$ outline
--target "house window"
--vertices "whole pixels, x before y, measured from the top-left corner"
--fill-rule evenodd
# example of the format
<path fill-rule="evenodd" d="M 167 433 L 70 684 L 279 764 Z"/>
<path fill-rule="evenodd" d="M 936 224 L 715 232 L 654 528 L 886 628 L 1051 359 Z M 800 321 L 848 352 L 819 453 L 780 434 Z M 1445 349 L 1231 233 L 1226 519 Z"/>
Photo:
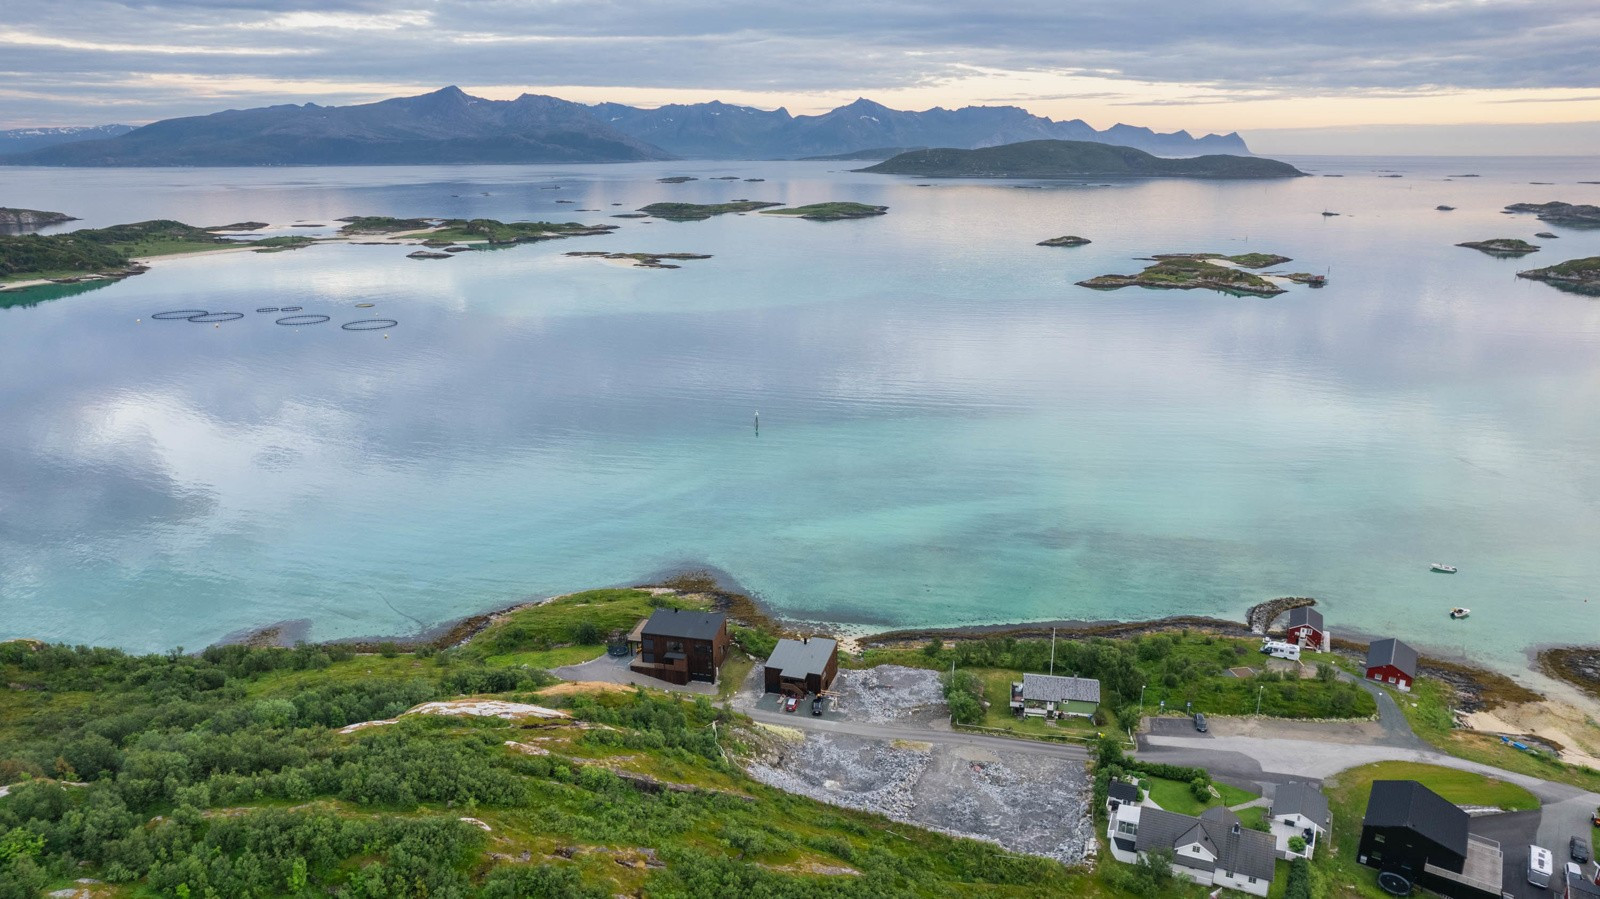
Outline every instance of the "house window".
<path fill-rule="evenodd" d="M 1385 835 L 1376 832 L 1373 836 L 1373 843 L 1381 844 L 1385 842 Z"/>
<path fill-rule="evenodd" d="M 682 641 L 669 641 L 667 643 L 667 647 L 666 651 L 670 653 L 683 653 L 683 645 Z"/>
<path fill-rule="evenodd" d="M 1127 835 L 1137 835 L 1138 828 L 1136 823 L 1127 821 L 1120 821 L 1118 824 L 1118 832 Z"/>

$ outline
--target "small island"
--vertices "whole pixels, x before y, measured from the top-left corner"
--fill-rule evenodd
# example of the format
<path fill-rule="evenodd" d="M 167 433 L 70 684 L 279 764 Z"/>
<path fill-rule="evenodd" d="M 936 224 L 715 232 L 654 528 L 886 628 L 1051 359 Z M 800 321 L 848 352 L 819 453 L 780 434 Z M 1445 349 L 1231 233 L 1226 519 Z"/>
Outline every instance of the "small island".
<path fill-rule="evenodd" d="M 1434 208 L 1438 211 L 1453 211 L 1457 208 L 1452 206 L 1446 205 L 1438 205 Z"/>
<path fill-rule="evenodd" d="M 658 183 L 669 184 L 674 184 L 690 182 L 698 179 L 691 176 L 670 176 L 656 179 Z"/>
<path fill-rule="evenodd" d="M 1294 260 L 1292 258 L 1274 254 L 1260 253 L 1251 253 L 1232 255 L 1226 255 L 1214 253 L 1176 253 L 1172 254 L 1157 254 L 1150 258 L 1160 261 L 1180 259 L 1205 260 L 1224 260 L 1246 268 L 1260 269 L 1280 265 Z"/>
<path fill-rule="evenodd" d="M 418 218 L 397 218 L 385 216 L 351 216 L 337 220 L 344 223 L 340 230 L 340 234 L 353 235 L 382 234 L 415 231 L 431 227 L 438 220 Z"/>
<path fill-rule="evenodd" d="M 0 230 L 19 230 L 30 229 L 79 220 L 74 217 L 58 212 L 16 208 L 0 207 Z"/>
<path fill-rule="evenodd" d="M 1533 236 L 1543 239 L 1558 239 L 1559 236 L 1553 233 L 1546 231 L 1538 232 Z"/>
<path fill-rule="evenodd" d="M 1036 246 L 1057 247 L 1073 247 L 1086 245 L 1092 242 L 1089 239 L 1073 235 L 1066 235 L 1045 240 L 1037 243 Z"/>
<path fill-rule="evenodd" d="M 1506 206 L 1504 211 L 1510 213 L 1535 213 L 1538 219 L 1554 224 L 1575 227 L 1600 227 L 1600 206 L 1588 205 L 1579 205 L 1553 201 L 1541 204 L 1527 203 L 1517 203 Z"/>
<path fill-rule="evenodd" d="M 1501 257 L 1516 257 L 1539 251 L 1540 247 L 1519 239 L 1503 238 L 1459 243 L 1455 246 L 1476 249 L 1489 255 Z"/>
<path fill-rule="evenodd" d="M 1176 159 L 1158 157 L 1134 148 L 1082 141 L 1038 140 L 970 150 L 943 148 L 904 152 L 860 172 L 940 177 L 994 178 L 1165 177 L 1243 179 L 1303 177 L 1305 173 L 1282 161 L 1256 157 L 1213 155 Z"/>
<path fill-rule="evenodd" d="M 252 232 L 261 230 L 269 227 L 269 223 L 250 221 L 208 227 L 203 230 L 211 232 Z"/>
<path fill-rule="evenodd" d="M 1285 293 L 1284 289 L 1263 276 L 1237 268 L 1217 264 L 1216 260 L 1236 261 L 1234 257 L 1211 253 L 1195 254 L 1164 254 L 1154 257 L 1154 263 L 1136 275 L 1108 274 L 1078 282 L 1079 286 L 1102 290 L 1112 290 L 1133 286 L 1157 289 L 1212 289 L 1238 296 L 1249 295 L 1266 297 Z M 1262 254 L 1247 254 L 1244 258 L 1254 262 L 1267 259 L 1284 262 L 1291 261 L 1285 257 Z M 1307 274 L 1307 283 L 1316 278 Z"/>
<path fill-rule="evenodd" d="M 762 214 L 795 217 L 815 221 L 830 221 L 865 218 L 883 215 L 888 211 L 888 207 L 849 202 L 827 202 L 789 208 L 764 210 Z"/>
<path fill-rule="evenodd" d="M 0 283 L 74 283 L 93 280 L 115 280 L 142 273 L 147 267 L 133 263 L 133 259 L 232 248 L 286 249 L 310 238 L 272 238 L 260 241 L 232 240 L 174 220 L 155 220 L 97 229 L 85 229 L 52 235 L 0 236 Z"/>
<path fill-rule="evenodd" d="M 1532 280 L 1542 281 L 1558 288 L 1571 292 L 1592 296 L 1600 296 L 1600 256 L 1572 260 L 1544 268 L 1518 272 L 1517 277 Z"/>
<path fill-rule="evenodd" d="M 616 225 L 587 225 L 575 222 L 561 223 L 537 222 L 503 222 L 491 219 L 476 219 L 470 220 L 450 219 L 440 222 L 438 228 L 402 235 L 402 237 L 452 243 L 483 243 L 493 246 L 502 246 L 579 236 L 597 236 L 611 233 L 617 229 Z"/>
<path fill-rule="evenodd" d="M 682 266 L 667 263 L 662 260 L 699 260 L 713 258 L 708 254 L 676 253 L 631 253 L 595 251 L 572 251 L 564 254 L 569 257 L 592 258 L 619 261 L 632 261 L 632 267 L 655 269 L 676 269 Z"/>
<path fill-rule="evenodd" d="M 639 208 L 638 213 L 671 221 L 696 221 L 730 213 L 743 213 L 783 205 L 779 203 L 743 200 L 712 204 L 700 204 L 676 202 L 663 202 L 655 203 Z"/>

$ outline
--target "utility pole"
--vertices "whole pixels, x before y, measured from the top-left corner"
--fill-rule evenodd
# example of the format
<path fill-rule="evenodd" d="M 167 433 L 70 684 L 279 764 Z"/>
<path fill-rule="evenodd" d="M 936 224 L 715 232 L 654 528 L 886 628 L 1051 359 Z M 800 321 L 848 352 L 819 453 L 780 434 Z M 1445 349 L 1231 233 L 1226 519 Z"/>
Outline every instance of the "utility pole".
<path fill-rule="evenodd" d="M 1256 707 L 1256 715 L 1259 716 L 1260 712 L 1261 700 L 1264 689 L 1264 685 L 1258 686 L 1258 701 Z"/>
<path fill-rule="evenodd" d="M 1055 652 L 1056 632 L 1056 628 L 1052 627 L 1052 633 L 1050 663 L 1049 671 L 1053 677 L 1053 668 Z"/>
<path fill-rule="evenodd" d="M 1143 684 L 1145 685 L 1141 685 L 1141 690 L 1139 704 L 1140 702 L 1140 715 L 1142 718 L 1143 712 L 1143 700 L 1144 694 L 1147 684 Z"/>

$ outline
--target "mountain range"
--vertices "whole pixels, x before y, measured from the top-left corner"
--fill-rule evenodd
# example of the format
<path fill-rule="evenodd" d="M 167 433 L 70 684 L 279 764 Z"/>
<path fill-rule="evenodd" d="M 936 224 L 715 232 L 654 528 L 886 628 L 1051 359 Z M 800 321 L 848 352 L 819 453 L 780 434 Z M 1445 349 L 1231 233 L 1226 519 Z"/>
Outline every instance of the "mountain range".
<path fill-rule="evenodd" d="M 25 152 L 59 144 L 120 136 L 135 129 L 132 125 L 112 124 L 113 125 L 65 127 L 43 127 L 0 130 L 0 156 Z"/>
<path fill-rule="evenodd" d="M 611 103 L 586 105 L 532 93 L 503 101 L 473 97 L 453 86 L 422 95 L 351 106 L 283 105 L 164 120 L 119 134 L 98 129 L 23 129 L 27 132 L 63 131 L 53 143 L 0 152 L 8 165 L 100 166 L 618 162 L 680 158 L 766 159 L 848 154 L 880 149 L 884 157 L 906 147 L 978 148 L 1038 139 L 1074 140 L 1134 147 L 1156 155 L 1249 154 L 1238 134 L 1193 136 L 1183 131 L 1165 134 L 1121 123 L 1101 132 L 1079 120 L 1055 121 L 1012 106 L 898 111 L 863 98 L 823 114 L 795 116 L 782 108 L 770 111 L 713 102 L 646 109 Z"/>

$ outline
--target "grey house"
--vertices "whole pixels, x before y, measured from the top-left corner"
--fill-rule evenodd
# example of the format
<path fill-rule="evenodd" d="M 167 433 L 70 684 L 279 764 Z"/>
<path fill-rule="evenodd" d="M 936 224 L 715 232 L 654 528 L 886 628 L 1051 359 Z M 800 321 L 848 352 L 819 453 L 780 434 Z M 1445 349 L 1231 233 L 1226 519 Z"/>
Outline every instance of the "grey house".
<path fill-rule="evenodd" d="M 1100 682 L 1095 679 L 1025 673 L 1021 683 L 1013 683 L 1011 708 L 1014 714 L 1021 716 L 1063 717 L 1072 716 L 1093 718 L 1100 701 Z"/>
<path fill-rule="evenodd" d="M 1275 844 L 1272 836 L 1242 826 L 1237 816 L 1227 809 L 1220 807 L 1209 809 L 1197 818 L 1147 806 L 1138 808 L 1119 808 L 1118 820 L 1111 823 L 1123 838 L 1113 841 L 1113 855 L 1123 861 L 1132 861 L 1152 851 L 1167 850 L 1173 853 L 1173 872 L 1199 884 L 1220 886 L 1263 896 L 1268 894 L 1275 871 Z M 1120 847 L 1129 836 L 1134 843 L 1130 859 Z"/>

